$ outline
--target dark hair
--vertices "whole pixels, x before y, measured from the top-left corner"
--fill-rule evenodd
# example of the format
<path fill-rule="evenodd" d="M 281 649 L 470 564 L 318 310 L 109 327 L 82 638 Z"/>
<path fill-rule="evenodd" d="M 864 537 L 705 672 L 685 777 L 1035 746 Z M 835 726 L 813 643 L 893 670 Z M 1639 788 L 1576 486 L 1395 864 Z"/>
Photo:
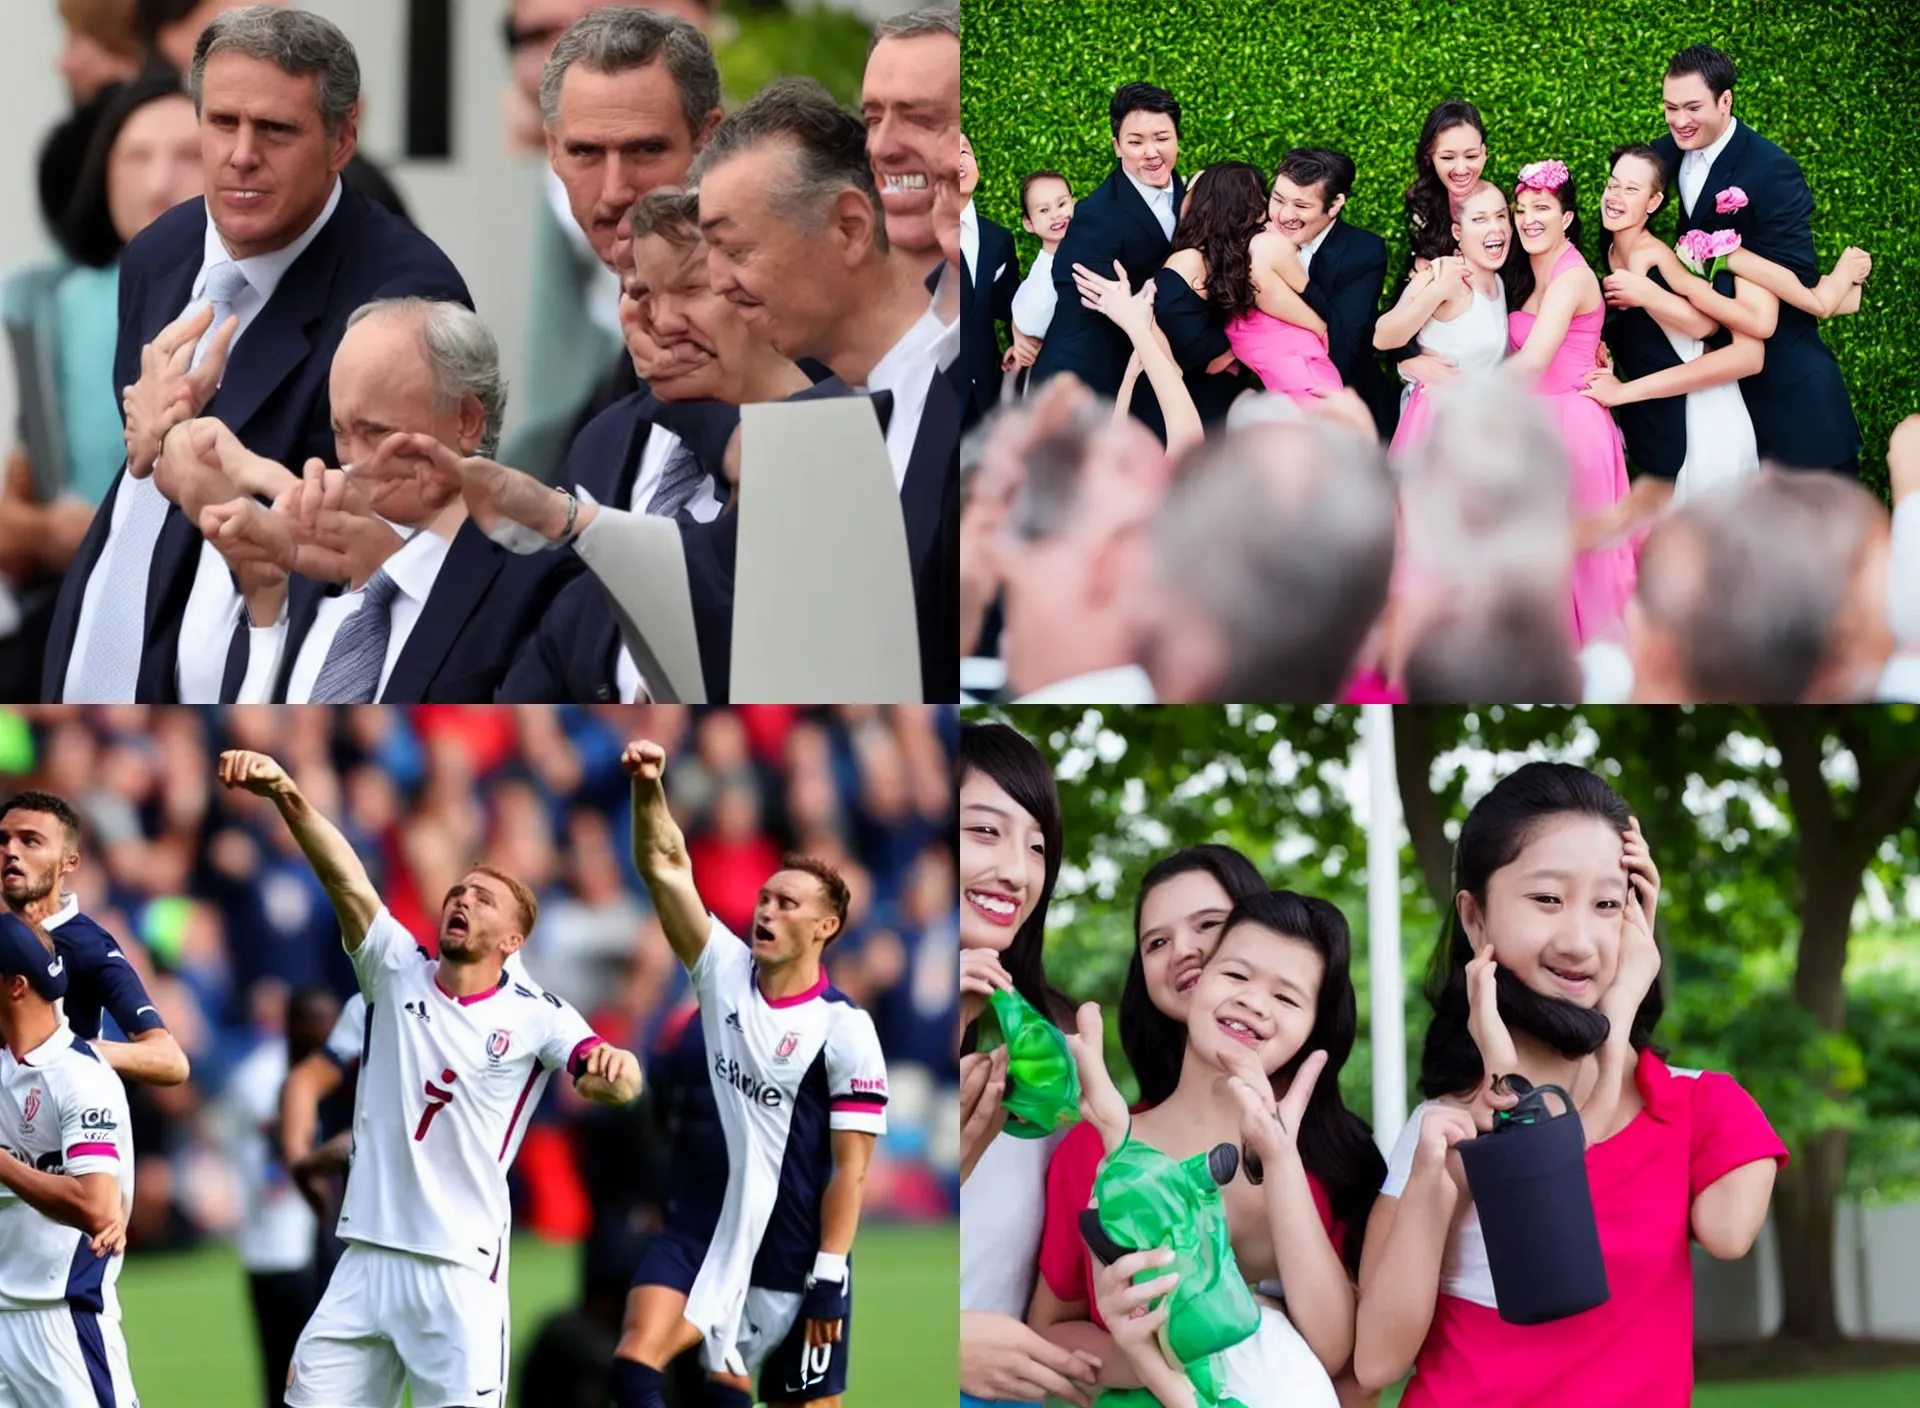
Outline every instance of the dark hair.
<path fill-rule="evenodd" d="M 1246 857 L 1231 847 L 1209 843 L 1184 848 L 1155 862 L 1144 875 L 1137 891 L 1134 918 L 1134 948 L 1118 1006 L 1118 1027 L 1121 1044 L 1138 1084 L 1141 1102 L 1150 1106 L 1164 1101 L 1176 1088 L 1184 1059 L 1186 1039 L 1185 1026 L 1155 1006 L 1146 986 L 1140 940 L 1144 902 L 1154 889 L 1179 875 L 1196 872 L 1209 873 L 1227 894 L 1230 906 L 1250 896 L 1268 893 L 1267 881 Z"/>
<path fill-rule="evenodd" d="M 41 790 L 26 790 L 15 794 L 0 804 L 0 821 L 13 811 L 31 811 L 53 815 L 64 828 L 69 846 L 77 848 L 82 825 L 80 816 L 71 804 L 57 795 Z"/>
<path fill-rule="evenodd" d="M 1343 1104 L 1338 1077 L 1351 1052 L 1357 1031 L 1357 1005 L 1350 972 L 1351 942 L 1349 927 L 1340 909 L 1326 900 L 1277 889 L 1239 900 L 1222 929 L 1222 939 L 1241 924 L 1253 924 L 1310 944 L 1322 957 L 1324 970 L 1317 999 L 1313 1027 L 1301 1049 L 1273 1078 L 1276 1095 L 1290 1082 L 1308 1053 L 1325 1050 L 1328 1061 L 1318 1078 L 1297 1133 L 1302 1164 L 1326 1189 L 1335 1218 L 1346 1226 L 1341 1254 L 1349 1271 L 1357 1275 L 1368 1216 L 1386 1176 L 1386 1166 L 1367 1123 Z"/>
<path fill-rule="evenodd" d="M 1454 897 L 1464 891 L 1483 907 L 1491 874 L 1512 863 L 1546 821 L 1563 816 L 1593 816 L 1624 833 L 1631 816 L 1626 802 L 1602 777 L 1581 766 L 1554 762 L 1530 762 L 1501 780 L 1469 812 L 1456 842 L 1452 882 Z M 1486 1072 L 1469 1029 L 1469 1002 L 1464 969 L 1473 956 L 1472 943 L 1459 917 L 1457 900 L 1450 900 L 1426 979 L 1424 991 L 1434 1011 L 1422 1054 L 1419 1088 L 1427 1099 L 1475 1091 Z M 1636 1052 L 1649 1046 L 1651 1033 L 1663 1010 L 1662 990 L 1655 982 L 1637 1012 L 1629 1036 Z M 1586 1011 L 1586 1017 L 1604 1038 L 1606 1019 L 1596 1011 Z M 1503 968 L 1503 1016 L 1507 986 L 1525 988 Z M 1550 1007 L 1571 1008 L 1570 1004 L 1542 998 Z"/>
<path fill-rule="evenodd" d="M 1607 168 L 1610 176 L 1622 158 L 1634 157 L 1649 165 L 1653 172 L 1653 186 L 1656 194 L 1664 195 L 1667 189 L 1668 174 L 1664 163 L 1657 152 L 1649 145 L 1642 143 L 1629 143 L 1614 147 L 1610 153 Z M 1609 271 L 1609 254 L 1614 235 L 1603 223 L 1598 238 L 1597 254 L 1600 270 L 1603 274 Z"/>
<path fill-rule="evenodd" d="M 1226 322 L 1251 312 L 1257 304 L 1251 269 L 1250 242 L 1267 224 L 1269 210 L 1267 186 L 1260 169 L 1246 162 L 1227 161 L 1205 168 L 1206 181 L 1196 188 L 1190 184 L 1191 198 L 1174 232 L 1170 250 L 1197 249 L 1205 264 L 1206 301 Z"/>
<path fill-rule="evenodd" d="M 1729 56 L 1715 47 L 1703 44 L 1690 46 L 1679 51 L 1671 59 L 1666 70 L 1667 78 L 1697 73 L 1703 80 L 1716 100 L 1734 87 L 1737 76 L 1735 65 Z"/>
<path fill-rule="evenodd" d="M 825 222 L 832 202 L 845 190 L 852 189 L 866 200 L 875 217 L 873 240 L 877 251 L 886 252 L 885 214 L 866 151 L 866 130 L 861 118 L 841 108 L 824 85 L 809 77 L 788 77 L 775 80 L 722 121 L 693 163 L 686 185 L 694 190 L 713 168 L 763 144 L 783 144 L 791 150 L 791 170 L 773 189 L 774 205 L 783 218 L 817 231 Z"/>
<path fill-rule="evenodd" d="M 1171 119 L 1176 135 L 1179 136 L 1181 109 L 1179 103 L 1168 90 L 1142 82 L 1131 82 L 1120 86 L 1115 92 L 1110 103 L 1110 123 L 1113 137 L 1117 139 L 1123 119 L 1132 112 L 1141 111 L 1163 114 Z"/>
<path fill-rule="evenodd" d="M 80 167 L 71 196 L 58 224 L 57 236 L 63 249 L 78 263 L 104 269 L 118 258 L 125 244 L 112 220 L 110 193 L 110 165 L 114 144 L 135 113 L 150 103 L 176 97 L 190 101 L 176 73 L 162 67 L 119 86 L 100 115 Z"/>
<path fill-rule="evenodd" d="M 1517 260 L 1510 256 L 1501 270 L 1506 294 L 1506 302 L 1509 312 L 1520 309 L 1531 295 L 1536 284 L 1529 257 L 1523 247 L 1520 252 L 1524 257 Z M 1576 249 L 1580 247 L 1581 229 L 1575 180 L 1570 170 L 1566 181 L 1555 189 L 1544 193 L 1554 197 L 1563 212 L 1571 212 L 1573 217 L 1566 230 L 1566 238 Z M 1518 221 L 1515 217 L 1514 242 L 1518 244 Z M 1519 194 L 1517 186 L 1511 200 L 1517 201 Z"/>
<path fill-rule="evenodd" d="M 1283 176 L 1302 187 L 1320 184 L 1323 207 L 1330 207 L 1335 199 L 1350 194 L 1356 175 L 1356 168 L 1352 159 L 1343 153 L 1332 149 L 1313 147 L 1296 147 L 1286 152 L 1275 174 L 1275 181 Z"/>
<path fill-rule="evenodd" d="M 846 931 L 850 901 L 850 890 L 839 870 L 831 864 L 818 858 L 795 852 L 784 854 L 779 865 L 779 870 L 803 872 L 815 878 L 823 888 L 828 908 L 837 920 L 837 928 L 826 942 L 831 943 Z"/>
<path fill-rule="evenodd" d="M 1065 998 L 1050 986 L 1044 972 L 1043 953 L 1045 918 L 1061 865 L 1062 825 L 1058 796 L 1051 767 L 1026 736 L 1003 724 L 962 722 L 955 782 L 963 784 L 968 774 L 977 771 L 995 782 L 1040 825 L 1045 849 L 1045 880 L 1037 903 L 999 959 L 1021 996 L 1060 1026 L 1072 1008 Z M 974 1039 L 971 1027 L 963 1036 L 962 1051 L 972 1051 Z"/>
<path fill-rule="evenodd" d="M 1022 215 L 1031 219 L 1028 208 L 1028 195 L 1031 186 L 1041 180 L 1046 179 L 1059 180 L 1068 187 L 1069 194 L 1072 194 L 1071 184 L 1067 177 L 1058 171 L 1050 169 L 1040 169 L 1030 173 L 1022 179 L 1019 189 L 1020 208 Z"/>
<path fill-rule="evenodd" d="M 1456 126 L 1470 126 L 1478 132 L 1484 145 L 1486 133 L 1482 119 L 1474 105 L 1461 99 L 1447 99 L 1429 110 L 1415 147 L 1416 178 L 1403 195 L 1412 256 L 1433 260 L 1453 252 L 1451 196 L 1436 172 L 1432 151 L 1440 133 Z"/>

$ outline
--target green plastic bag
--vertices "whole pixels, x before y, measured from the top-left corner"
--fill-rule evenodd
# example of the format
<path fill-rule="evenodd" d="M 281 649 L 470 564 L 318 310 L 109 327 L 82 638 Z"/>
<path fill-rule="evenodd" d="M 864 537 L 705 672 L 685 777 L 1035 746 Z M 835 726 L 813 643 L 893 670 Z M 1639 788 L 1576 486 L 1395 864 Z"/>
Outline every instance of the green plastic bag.
<path fill-rule="evenodd" d="M 1064 1034 L 1014 990 L 995 990 L 977 1023 L 977 1050 L 988 1053 L 1004 1044 L 1008 1047 L 1006 1086 L 1001 1103 L 1007 1114 L 1003 1132 L 1022 1138 L 1042 1138 L 1079 1119 L 1080 1087 L 1077 1068 Z"/>
<path fill-rule="evenodd" d="M 1165 1247 L 1174 1251 L 1172 1267 L 1149 1268 L 1136 1277 L 1136 1284 L 1173 1272 L 1180 1274 L 1162 1333 L 1166 1349 L 1184 1369 L 1203 1408 L 1232 1408 L 1236 1401 L 1224 1396 L 1223 1375 L 1213 1356 L 1253 1335 L 1259 1328 L 1259 1308 L 1234 1259 L 1220 1186 L 1233 1178 L 1239 1163 L 1238 1150 L 1229 1144 L 1179 1161 L 1130 1137 L 1103 1162 L 1094 1184 L 1095 1211 L 1110 1252 Z M 1100 1401 L 1121 1408 L 1129 1407 L 1109 1393 Z"/>

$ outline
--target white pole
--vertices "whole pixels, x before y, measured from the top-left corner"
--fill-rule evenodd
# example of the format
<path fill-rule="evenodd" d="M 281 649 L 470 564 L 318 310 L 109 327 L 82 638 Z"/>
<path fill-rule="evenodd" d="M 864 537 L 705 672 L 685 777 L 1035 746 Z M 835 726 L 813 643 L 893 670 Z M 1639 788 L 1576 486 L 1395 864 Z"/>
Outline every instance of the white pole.
<path fill-rule="evenodd" d="M 1406 1120 L 1404 990 L 1401 956 L 1401 902 L 1399 880 L 1401 810 L 1395 766 L 1390 705 L 1363 705 L 1362 732 L 1369 779 L 1368 872 L 1368 949 L 1372 1054 L 1372 1123 L 1376 1140 L 1383 1152 L 1390 1150 Z"/>

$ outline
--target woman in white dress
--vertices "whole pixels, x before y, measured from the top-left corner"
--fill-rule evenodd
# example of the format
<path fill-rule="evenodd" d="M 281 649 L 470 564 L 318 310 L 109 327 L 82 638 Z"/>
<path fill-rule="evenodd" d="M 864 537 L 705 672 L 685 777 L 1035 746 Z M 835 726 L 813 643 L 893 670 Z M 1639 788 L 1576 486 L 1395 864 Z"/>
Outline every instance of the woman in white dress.
<path fill-rule="evenodd" d="M 1006 377 L 1003 394 L 1010 397 L 1018 391 L 1024 393 L 1024 372 L 1031 367 L 1050 326 L 1058 296 L 1053 277 L 1054 254 L 1069 228 L 1075 201 L 1066 177 L 1050 169 L 1032 172 L 1021 182 L 1022 228 L 1040 239 L 1042 248 L 1018 288 L 1012 302 L 1013 345 L 1002 358 L 1002 369 Z"/>
<path fill-rule="evenodd" d="M 1512 242 L 1512 227 L 1505 192 L 1490 182 L 1481 181 L 1461 201 L 1452 231 L 1457 254 L 1440 258 L 1412 275 L 1396 306 L 1377 321 L 1374 340 L 1376 349 L 1396 349 L 1414 337 L 1421 351 L 1452 364 L 1453 371 L 1442 373 L 1436 387 L 1459 371 L 1493 367 L 1505 357 L 1508 344 L 1507 307 L 1501 270 Z M 1431 423 L 1430 388 L 1426 382 L 1412 382 L 1404 391 L 1401 417 L 1389 453 L 1400 458 L 1417 445 Z"/>
<path fill-rule="evenodd" d="M 1610 408 L 1675 395 L 1686 396 L 1686 455 L 1674 486 L 1673 500 L 1678 502 L 1758 473 L 1759 461 L 1753 426 L 1737 382 L 1761 369 L 1765 354 L 1764 338 L 1734 330 L 1730 346 L 1709 351 L 1704 344 L 1722 325 L 1670 289 L 1684 270 L 1675 251 L 1647 230 L 1647 219 L 1664 203 L 1666 171 L 1652 147 L 1634 145 L 1616 148 L 1602 201 L 1602 222 L 1610 238 L 1604 249 L 1609 272 L 1602 282 L 1609 306 L 1616 310 L 1640 310 L 1657 324 L 1683 364 L 1622 382 L 1608 369 L 1596 369 L 1583 394 Z M 1770 330 L 1778 310 L 1777 297 L 1751 280 L 1735 278 L 1735 301 L 1751 312 L 1754 327 Z M 1609 537 L 1639 527 L 1652 515 L 1631 495 L 1617 506 Z"/>

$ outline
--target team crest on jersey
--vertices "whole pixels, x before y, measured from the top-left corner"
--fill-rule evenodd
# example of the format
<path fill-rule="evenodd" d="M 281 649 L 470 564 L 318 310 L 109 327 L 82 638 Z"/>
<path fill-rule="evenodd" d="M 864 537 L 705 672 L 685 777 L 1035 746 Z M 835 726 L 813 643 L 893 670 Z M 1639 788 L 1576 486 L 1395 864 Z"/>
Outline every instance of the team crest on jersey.
<path fill-rule="evenodd" d="M 504 1029 L 495 1029 L 488 1038 L 487 1051 L 490 1064 L 498 1064 L 507 1054 L 510 1048 L 512 1033 Z"/>
<path fill-rule="evenodd" d="M 774 1058 L 777 1063 L 785 1064 L 799 1043 L 801 1033 L 796 1030 L 790 1030 L 785 1035 L 775 1049 Z"/>
<path fill-rule="evenodd" d="M 41 1107 L 40 1090 L 36 1087 L 31 1090 L 24 1103 L 23 1110 L 25 1132 L 30 1132 L 33 1123 Z"/>

